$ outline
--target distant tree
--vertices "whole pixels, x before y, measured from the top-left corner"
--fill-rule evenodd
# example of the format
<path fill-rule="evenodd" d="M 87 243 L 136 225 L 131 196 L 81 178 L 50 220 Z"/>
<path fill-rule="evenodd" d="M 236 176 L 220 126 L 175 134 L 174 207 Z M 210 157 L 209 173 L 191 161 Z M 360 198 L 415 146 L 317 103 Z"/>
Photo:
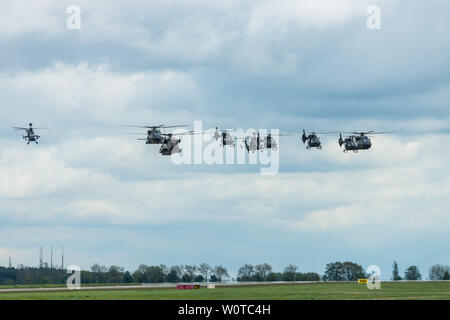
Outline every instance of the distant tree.
<path fill-rule="evenodd" d="M 309 273 L 297 273 L 296 276 L 296 281 L 320 281 L 320 275 L 316 273 L 312 272 L 307 272 Z"/>
<path fill-rule="evenodd" d="M 342 281 L 346 279 L 344 279 L 343 270 L 343 264 L 340 262 L 335 262 L 333 263 L 328 263 L 325 270 L 324 279 L 326 281 Z"/>
<path fill-rule="evenodd" d="M 178 282 L 179 280 L 176 269 L 171 268 L 166 277 L 167 282 L 174 283 Z"/>
<path fill-rule="evenodd" d="M 91 266 L 91 272 L 96 273 L 105 273 L 107 271 L 107 267 L 103 265 L 98 265 L 100 264 L 96 263 Z"/>
<path fill-rule="evenodd" d="M 160 283 L 164 282 L 164 277 L 165 279 L 164 273 L 164 269 L 160 266 L 150 266 L 147 271 L 149 280 L 149 282 L 154 283 Z"/>
<path fill-rule="evenodd" d="M 422 277 L 417 266 L 409 266 L 405 271 L 405 279 L 408 280 L 420 280 Z"/>
<path fill-rule="evenodd" d="M 350 262 L 344 262 L 343 264 L 345 280 L 350 281 L 355 281 L 361 278 L 365 278 L 366 276 L 365 272 L 362 266 L 356 263 Z"/>
<path fill-rule="evenodd" d="M 203 275 L 200 274 L 196 276 L 194 281 L 197 282 L 204 282 L 205 280 L 203 276 Z"/>
<path fill-rule="evenodd" d="M 210 272 L 211 272 L 211 266 L 205 263 L 202 263 L 198 268 L 198 270 L 203 277 L 206 282 L 208 281 L 208 277 Z"/>
<path fill-rule="evenodd" d="M 255 273 L 253 265 L 247 264 L 245 264 L 245 265 L 240 268 L 239 268 L 238 272 L 237 281 L 252 281 L 254 278 L 254 273 Z"/>
<path fill-rule="evenodd" d="M 258 265 L 255 266 L 256 275 L 258 276 L 258 277 L 260 281 L 265 281 L 269 273 L 272 272 L 272 266 L 266 263 Z"/>
<path fill-rule="evenodd" d="M 184 266 L 181 265 L 177 265 L 172 267 L 171 266 L 171 270 L 175 270 L 175 271 L 177 274 L 178 279 L 182 279 L 183 276 L 185 272 L 184 271 Z"/>
<path fill-rule="evenodd" d="M 441 280 L 450 280 L 450 272 L 447 270 L 444 275 L 443 279 Z"/>
<path fill-rule="evenodd" d="M 107 280 L 106 272 L 108 271 L 107 267 L 103 265 L 98 265 L 100 264 L 96 263 L 91 266 L 91 271 L 93 274 L 94 282 L 97 283 L 105 283 Z"/>
<path fill-rule="evenodd" d="M 297 266 L 291 264 L 284 268 L 284 269 L 282 277 L 283 281 L 295 281 L 296 277 L 296 272 L 298 268 Z"/>
<path fill-rule="evenodd" d="M 184 274 L 183 275 L 181 281 L 184 282 L 192 282 L 191 279 L 191 277 L 186 273 Z"/>
<path fill-rule="evenodd" d="M 396 261 L 394 261 L 393 266 L 392 276 L 392 280 L 396 281 L 401 280 L 401 278 L 399 274 L 399 272 L 398 265 Z"/>
<path fill-rule="evenodd" d="M 119 266 L 113 265 L 111 265 L 107 273 L 107 282 L 110 283 L 121 283 L 123 279 L 124 268 Z"/>
<path fill-rule="evenodd" d="M 336 262 L 327 264 L 326 267 L 324 278 L 325 281 L 355 281 L 360 278 L 365 278 L 366 276 L 364 270 L 361 265 L 351 262 Z"/>
<path fill-rule="evenodd" d="M 444 279 L 446 276 L 447 274 L 447 278 L 450 271 L 450 267 L 448 265 L 444 265 L 436 264 L 429 268 L 429 279 L 432 280 L 447 280 L 449 279 Z"/>
<path fill-rule="evenodd" d="M 133 278 L 129 271 L 125 271 L 123 275 L 123 283 L 131 283 L 133 282 Z"/>
<path fill-rule="evenodd" d="M 182 281 L 188 282 L 192 282 L 195 280 L 197 268 L 195 265 L 185 265 L 184 269 L 185 271 L 185 275 L 187 275 L 186 279 L 188 279 L 189 280 L 184 280 Z"/>
<path fill-rule="evenodd" d="M 221 282 L 227 278 L 229 277 L 229 275 L 227 269 L 221 265 L 216 265 L 213 270 L 213 274 L 215 275 L 219 282 Z"/>
<path fill-rule="evenodd" d="M 166 265 L 162 264 L 159 266 L 162 271 L 164 279 L 167 277 L 167 273 L 168 274 L 170 270 Z"/>
<path fill-rule="evenodd" d="M 278 281 L 279 279 L 278 274 L 273 272 L 270 272 L 267 277 L 266 280 L 267 281 Z"/>
<path fill-rule="evenodd" d="M 210 278 L 209 281 L 212 282 L 217 282 L 222 281 L 213 273 Z"/>
<path fill-rule="evenodd" d="M 135 283 L 149 283 L 148 266 L 144 264 L 140 264 L 142 265 L 139 265 L 138 269 L 133 272 L 132 276 Z"/>

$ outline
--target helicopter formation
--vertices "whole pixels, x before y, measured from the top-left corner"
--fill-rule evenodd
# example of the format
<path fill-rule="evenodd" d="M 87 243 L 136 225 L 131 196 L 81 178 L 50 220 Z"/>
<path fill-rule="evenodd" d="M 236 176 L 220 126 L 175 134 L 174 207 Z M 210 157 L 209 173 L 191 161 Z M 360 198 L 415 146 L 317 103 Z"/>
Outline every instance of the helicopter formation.
<path fill-rule="evenodd" d="M 315 132 L 307 133 L 304 128 L 302 131 L 301 140 L 308 150 L 315 148 L 321 151 L 322 145 L 319 135 L 330 135 L 339 134 L 338 145 L 346 152 L 350 151 L 357 152 L 360 150 L 368 150 L 373 146 L 370 137 L 374 135 L 392 133 L 394 131 L 374 132 L 376 131 L 358 132 Z M 166 133 L 161 131 L 165 129 L 187 127 L 189 125 L 172 125 L 168 126 L 162 125 L 151 126 L 121 125 L 125 127 L 142 128 L 147 129 L 147 132 L 131 133 L 127 134 L 147 135 L 147 138 L 137 138 L 148 144 L 161 145 L 159 151 L 160 155 L 171 155 L 182 151 L 179 145 L 181 141 L 181 136 L 186 135 L 202 134 L 203 132 L 188 131 L 181 133 Z M 268 150 L 278 150 L 278 144 L 273 136 L 289 136 L 289 134 L 278 133 L 276 134 L 269 133 L 262 137 L 259 131 L 250 136 L 238 137 L 234 130 L 220 130 L 217 126 L 213 135 L 216 141 L 220 139 L 220 147 L 228 146 L 235 147 L 237 139 L 242 141 L 241 147 L 246 149 L 248 153 L 252 152 Z M 36 134 L 34 130 L 39 129 L 48 129 L 47 126 L 34 128 L 31 122 L 28 127 L 13 127 L 13 129 L 26 131 L 22 137 L 29 144 L 34 141 L 37 145 L 41 136 Z M 348 135 L 343 138 L 343 133 Z"/>

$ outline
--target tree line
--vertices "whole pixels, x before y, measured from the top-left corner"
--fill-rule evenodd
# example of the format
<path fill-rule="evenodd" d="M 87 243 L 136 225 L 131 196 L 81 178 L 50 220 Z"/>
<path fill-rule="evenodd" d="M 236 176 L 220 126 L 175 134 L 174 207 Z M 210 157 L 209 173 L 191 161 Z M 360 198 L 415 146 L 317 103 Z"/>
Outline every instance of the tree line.
<path fill-rule="evenodd" d="M 142 264 L 133 272 L 127 271 L 122 267 L 115 265 L 108 267 L 96 263 L 90 267 L 90 270 L 81 270 L 81 284 L 155 283 L 202 282 L 218 282 L 230 280 L 229 271 L 222 265 L 211 266 L 206 263 L 198 265 L 179 265 L 168 267 L 164 265 L 148 265 Z M 328 263 L 322 276 L 314 272 L 300 272 L 297 266 L 291 264 L 285 267 L 282 272 L 275 272 L 270 264 L 266 263 L 254 265 L 246 264 L 239 268 L 236 279 L 231 279 L 242 282 L 247 281 L 354 281 L 358 279 L 369 277 L 362 266 L 353 262 L 334 262 Z M 9 285 L 58 284 L 65 284 L 70 274 L 64 269 L 41 267 L 28 267 L 21 265 L 17 267 L 0 267 L 0 285 Z M 420 280 L 422 277 L 417 266 L 409 266 L 404 273 L 404 278 L 400 277 L 398 264 L 394 261 L 392 275 L 392 280 Z M 450 266 L 437 264 L 429 268 L 429 280 L 450 280 Z"/>
<path fill-rule="evenodd" d="M 403 278 L 400 276 L 398 264 L 395 260 L 393 264 L 392 276 L 392 280 L 396 281 L 403 280 L 421 280 L 422 276 L 420 272 L 418 267 L 413 265 L 408 267 L 404 272 L 404 276 Z M 428 271 L 428 276 L 429 280 L 450 280 L 450 266 L 446 265 L 437 264 L 430 267 Z"/>

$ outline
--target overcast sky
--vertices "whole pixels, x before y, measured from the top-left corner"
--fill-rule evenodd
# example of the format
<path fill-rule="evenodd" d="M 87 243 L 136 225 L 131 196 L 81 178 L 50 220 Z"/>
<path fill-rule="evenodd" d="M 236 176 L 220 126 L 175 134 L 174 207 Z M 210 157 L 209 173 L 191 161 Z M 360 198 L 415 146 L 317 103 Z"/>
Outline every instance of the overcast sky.
<path fill-rule="evenodd" d="M 50 245 L 54 248 L 56 264 L 60 264 L 60 247 L 65 246 L 66 263 L 87 268 L 94 263 L 117 264 L 133 271 L 140 264 L 223 264 L 235 275 L 240 265 L 268 262 L 278 271 L 288 264 L 296 264 L 301 272 L 312 271 L 322 274 L 327 262 L 350 260 L 366 266 L 380 265 L 383 279 L 390 279 L 393 260 L 398 260 L 401 272 L 411 265 L 418 265 L 425 279 L 428 267 L 436 263 L 450 264 L 450 115 L 449 2 L 445 0 L 424 1 L 402 0 L 339 0 L 215 1 L 204 0 L 163 1 L 1 0 L 0 11 L 0 265 L 6 265 L 10 255 L 14 264 L 38 265 L 40 246 L 44 246 L 46 262 L 50 260 Z M 280 169 L 277 175 L 262 176 L 257 165 L 176 165 L 158 153 L 158 146 L 148 146 L 132 137 L 120 124 L 189 124 L 192 128 L 194 120 L 202 120 L 205 128 L 258 128 L 287 130 L 346 131 L 376 130 L 397 132 L 373 138 L 373 148 L 365 152 L 343 154 L 334 136 L 323 137 L 324 150 L 306 150 L 298 134 L 280 139 Z M 51 127 L 41 131 L 40 145 L 27 145 L 11 126 L 25 126 L 30 122 Z M 68 30 L 66 9 L 72 3 L 81 8 L 81 30 Z M 381 30 L 367 29 L 367 7 L 375 3 L 381 10 Z"/>

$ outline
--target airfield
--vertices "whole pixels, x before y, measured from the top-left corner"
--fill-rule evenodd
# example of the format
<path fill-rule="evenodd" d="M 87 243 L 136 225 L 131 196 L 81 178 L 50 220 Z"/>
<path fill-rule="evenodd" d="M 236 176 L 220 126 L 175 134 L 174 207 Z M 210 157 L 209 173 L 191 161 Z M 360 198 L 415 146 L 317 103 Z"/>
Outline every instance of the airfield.
<path fill-rule="evenodd" d="M 365 285 L 352 282 L 330 282 L 240 283 L 224 283 L 216 284 L 216 289 L 208 289 L 203 283 L 201 289 L 189 290 L 177 290 L 174 284 L 141 284 L 108 286 L 104 285 L 84 287 L 69 290 L 65 287 L 50 286 L 46 287 L 4 286 L 0 287 L 0 300 L 238 300 L 242 299 L 249 300 L 406 300 L 450 300 L 450 281 L 399 281 L 395 282 L 382 282 L 381 289 L 368 289 Z"/>

